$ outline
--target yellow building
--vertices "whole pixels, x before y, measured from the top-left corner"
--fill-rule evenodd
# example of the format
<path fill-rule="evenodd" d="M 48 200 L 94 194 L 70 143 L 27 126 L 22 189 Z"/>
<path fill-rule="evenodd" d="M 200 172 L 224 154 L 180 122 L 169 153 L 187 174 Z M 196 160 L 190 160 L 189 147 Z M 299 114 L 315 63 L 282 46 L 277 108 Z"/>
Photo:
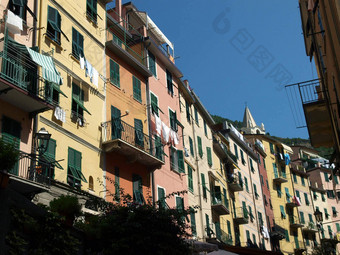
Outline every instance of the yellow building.
<path fill-rule="evenodd" d="M 53 0 L 41 0 L 38 9 L 38 21 L 37 44 L 41 53 L 52 56 L 61 78 L 60 87 L 52 83 L 45 85 L 50 87 L 49 91 L 54 103 L 54 109 L 38 115 L 38 128 L 45 127 L 52 136 L 47 152 L 51 160 L 56 160 L 60 164 L 60 168 L 55 167 L 51 174 L 56 182 L 49 194 L 41 197 L 42 202 L 47 202 L 56 195 L 72 188 L 81 189 L 98 196 L 104 196 L 100 184 L 104 182 L 101 160 L 101 123 L 105 115 L 105 50 L 104 52 L 106 33 L 105 28 L 106 4 L 110 1 L 106 0 L 57 1 Z"/>

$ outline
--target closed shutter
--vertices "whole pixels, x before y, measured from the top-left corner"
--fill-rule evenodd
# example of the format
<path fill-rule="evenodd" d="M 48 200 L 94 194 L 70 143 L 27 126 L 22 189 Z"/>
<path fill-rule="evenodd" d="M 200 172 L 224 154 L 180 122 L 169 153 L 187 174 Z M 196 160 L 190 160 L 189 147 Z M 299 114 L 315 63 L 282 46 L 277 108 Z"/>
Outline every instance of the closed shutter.
<path fill-rule="evenodd" d="M 117 86 L 118 87 L 120 87 L 120 68 L 118 64 L 111 59 L 110 60 L 110 82 Z"/>
<path fill-rule="evenodd" d="M 249 194 L 249 190 L 247 177 L 244 177 L 246 190 Z"/>
<path fill-rule="evenodd" d="M 178 161 L 178 165 L 179 171 L 180 173 L 184 173 L 185 172 L 184 167 L 184 162 L 183 151 L 181 150 L 177 150 Z"/>
<path fill-rule="evenodd" d="M 275 177 L 276 178 L 280 177 L 279 176 L 277 167 L 276 163 L 272 163 Z"/>
<path fill-rule="evenodd" d="M 143 191 L 142 180 L 141 176 L 135 174 L 134 173 L 132 177 L 133 185 L 133 200 L 138 203 L 141 204 L 145 203 L 144 202 Z"/>
<path fill-rule="evenodd" d="M 190 106 L 188 102 L 186 101 L 185 100 L 186 106 L 186 117 L 188 122 L 190 123 L 191 120 L 190 115 Z"/>
<path fill-rule="evenodd" d="M 141 93 L 141 83 L 139 79 L 137 79 L 134 75 L 133 78 L 133 95 L 134 99 L 135 99 L 140 102 L 142 102 Z"/>
<path fill-rule="evenodd" d="M 92 20 L 93 21 L 96 23 L 97 21 L 97 0 L 87 0 L 87 15 L 89 15 L 89 16 Z"/>
<path fill-rule="evenodd" d="M 191 227 L 192 231 L 192 235 L 196 236 L 197 235 L 196 228 L 195 213 L 196 212 L 191 211 L 190 214 Z"/>
<path fill-rule="evenodd" d="M 300 219 L 302 224 L 305 224 L 304 213 L 302 212 L 300 212 Z"/>
<path fill-rule="evenodd" d="M 194 191 L 193 186 L 193 180 L 192 169 L 188 164 L 188 183 L 189 191 L 193 192 Z"/>
<path fill-rule="evenodd" d="M 167 79 L 167 83 L 168 93 L 173 94 L 173 88 L 172 79 L 172 75 L 167 69 L 166 71 Z"/>
<path fill-rule="evenodd" d="M 117 167 L 115 167 L 114 171 L 115 169 L 115 199 L 118 201 L 120 198 L 120 177 L 119 168 Z"/>
<path fill-rule="evenodd" d="M 197 109 L 198 108 L 194 107 L 195 121 L 198 125 L 199 124 L 198 113 Z"/>
<path fill-rule="evenodd" d="M 284 218 L 286 218 L 286 214 L 283 206 L 281 204 L 280 206 L 281 216 Z"/>
<path fill-rule="evenodd" d="M 207 153 L 207 158 L 208 164 L 211 168 L 212 164 L 212 160 L 211 149 L 210 147 L 206 147 Z"/>
<path fill-rule="evenodd" d="M 205 198 L 206 200 L 207 196 L 207 192 L 206 188 L 205 177 L 203 173 L 201 173 L 201 177 L 203 192 L 203 198 Z"/>
<path fill-rule="evenodd" d="M 159 187 L 158 188 L 158 197 L 159 207 L 164 209 L 166 208 L 165 195 L 165 190 L 163 188 Z"/>
<path fill-rule="evenodd" d="M 304 193 L 305 201 L 306 205 L 309 205 L 308 194 L 306 193 Z"/>
<path fill-rule="evenodd" d="M 78 59 L 81 57 L 84 57 L 83 46 L 83 37 L 76 29 L 72 28 L 72 53 L 75 58 Z"/>
<path fill-rule="evenodd" d="M 313 222 L 313 219 L 312 214 L 308 214 L 309 218 L 309 222 Z"/>
<path fill-rule="evenodd" d="M 158 105 L 158 99 L 152 92 L 150 97 L 151 99 L 151 106 L 152 112 L 158 116 L 159 116 Z"/>
<path fill-rule="evenodd" d="M 139 119 L 134 119 L 135 135 L 135 141 L 136 145 L 142 146 L 143 148 L 144 144 L 144 140 L 143 129 L 143 124 L 141 120 Z"/>
<path fill-rule="evenodd" d="M 193 145 L 193 141 L 191 137 L 189 137 L 190 152 L 191 155 L 194 156 L 194 150 Z"/>
<path fill-rule="evenodd" d="M 234 144 L 234 152 L 237 159 L 238 159 L 238 149 L 236 144 Z"/>
<path fill-rule="evenodd" d="M 202 144 L 201 137 L 197 136 L 198 148 L 199 154 L 202 159 L 203 156 Z"/>
<path fill-rule="evenodd" d="M 324 172 L 325 181 L 328 182 L 329 182 L 329 178 L 328 173 Z"/>
<path fill-rule="evenodd" d="M 113 106 L 111 106 L 111 133 L 112 139 L 119 139 L 121 138 L 121 134 L 123 130 L 123 126 L 122 126 L 120 117 L 121 115 L 121 111 L 117 108 Z"/>
<path fill-rule="evenodd" d="M 291 241 L 289 239 L 289 235 L 288 230 L 285 229 L 285 238 L 287 242 Z"/>
<path fill-rule="evenodd" d="M 156 60 L 154 55 L 149 51 L 148 52 L 148 57 L 149 55 L 148 61 L 149 59 L 148 63 L 149 61 L 149 69 L 154 76 L 156 77 Z"/>
<path fill-rule="evenodd" d="M 227 220 L 227 226 L 228 234 L 231 235 L 231 225 L 229 220 Z"/>

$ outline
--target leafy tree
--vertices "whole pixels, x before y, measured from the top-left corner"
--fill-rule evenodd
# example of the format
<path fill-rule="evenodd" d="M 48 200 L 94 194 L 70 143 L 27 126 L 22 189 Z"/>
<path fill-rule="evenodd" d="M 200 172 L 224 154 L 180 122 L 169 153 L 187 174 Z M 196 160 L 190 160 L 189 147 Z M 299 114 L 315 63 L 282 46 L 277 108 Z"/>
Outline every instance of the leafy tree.
<path fill-rule="evenodd" d="M 18 160 L 19 156 L 19 153 L 15 148 L 14 142 L 13 144 L 6 143 L 1 137 L 0 142 L 0 171 L 9 171 L 13 168 L 15 164 Z"/>

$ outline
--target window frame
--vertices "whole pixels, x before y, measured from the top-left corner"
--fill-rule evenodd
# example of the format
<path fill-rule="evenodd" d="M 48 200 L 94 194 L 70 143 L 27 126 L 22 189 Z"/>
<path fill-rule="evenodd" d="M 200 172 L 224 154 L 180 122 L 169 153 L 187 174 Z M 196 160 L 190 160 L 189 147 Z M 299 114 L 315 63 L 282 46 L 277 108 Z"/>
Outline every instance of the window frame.
<path fill-rule="evenodd" d="M 119 88 L 120 88 L 120 65 L 116 62 L 114 60 L 110 59 L 110 67 L 109 65 L 110 71 L 110 83 Z"/>
<path fill-rule="evenodd" d="M 142 97 L 141 86 L 141 82 L 137 77 L 133 76 L 133 98 L 140 103 L 142 103 Z"/>
<path fill-rule="evenodd" d="M 72 28 L 72 56 L 76 58 L 78 60 L 80 60 L 80 56 L 78 55 L 81 55 L 81 57 L 84 57 L 84 39 L 83 35 L 79 32 L 73 27 Z M 76 54 L 77 53 L 79 54 Z"/>
<path fill-rule="evenodd" d="M 97 14 L 98 16 L 97 9 L 97 0 L 87 0 L 86 3 L 86 13 L 87 17 L 91 19 L 91 21 L 95 23 L 96 25 L 97 23 Z M 88 2 L 91 1 L 91 3 Z"/>

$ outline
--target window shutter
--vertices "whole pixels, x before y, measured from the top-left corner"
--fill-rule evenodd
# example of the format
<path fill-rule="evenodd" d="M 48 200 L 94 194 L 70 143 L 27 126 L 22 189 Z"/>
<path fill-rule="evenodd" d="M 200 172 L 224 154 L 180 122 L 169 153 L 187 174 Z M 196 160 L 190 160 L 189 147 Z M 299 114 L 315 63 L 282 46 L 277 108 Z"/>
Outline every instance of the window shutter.
<path fill-rule="evenodd" d="M 197 234 L 196 229 L 195 213 L 194 212 L 190 212 L 190 218 L 191 224 L 192 234 L 195 235 Z"/>
<path fill-rule="evenodd" d="M 193 141 L 191 137 L 189 135 L 189 139 L 190 151 L 191 155 L 194 156 Z"/>
<path fill-rule="evenodd" d="M 181 150 L 177 150 L 178 160 L 178 162 L 179 172 L 183 173 L 185 172 L 184 169 L 184 162 L 183 151 Z"/>
<path fill-rule="evenodd" d="M 197 136 L 198 148 L 200 157 L 202 158 L 203 156 L 202 144 L 201 137 Z"/>
<path fill-rule="evenodd" d="M 300 217 L 302 225 L 303 224 L 305 224 L 304 213 L 302 212 L 300 212 Z"/>
<path fill-rule="evenodd" d="M 151 94 L 151 108 L 154 113 L 158 116 L 159 116 L 158 105 L 158 100 L 156 96 L 152 93 Z"/>
<path fill-rule="evenodd" d="M 68 165 L 72 167 L 75 167 L 75 152 L 72 148 L 68 148 Z"/>
<path fill-rule="evenodd" d="M 231 235 L 231 225 L 229 220 L 227 220 L 227 224 L 228 234 Z"/>
<path fill-rule="evenodd" d="M 142 101 L 141 96 L 141 83 L 139 79 L 137 79 L 134 75 L 133 77 L 133 94 L 135 99 L 140 102 Z"/>
<path fill-rule="evenodd" d="M 201 173 L 202 186 L 203 190 L 203 197 L 206 198 L 207 198 L 206 188 L 205 177 L 203 173 Z"/>
<path fill-rule="evenodd" d="M 236 144 L 234 144 L 234 149 L 236 158 L 238 159 L 238 149 Z"/>
<path fill-rule="evenodd" d="M 211 168 L 212 164 L 212 160 L 211 149 L 210 147 L 206 147 L 207 153 L 207 158 L 208 164 Z"/>
<path fill-rule="evenodd" d="M 77 151 L 74 151 L 75 157 L 75 168 L 81 172 L 81 158 L 82 160 L 81 156 L 81 153 Z"/>
<path fill-rule="evenodd" d="M 188 102 L 186 101 L 185 100 L 186 106 L 186 117 L 188 122 L 190 123 L 190 107 Z"/>
<path fill-rule="evenodd" d="M 192 169 L 188 164 L 188 182 L 189 190 L 192 191 L 193 191 L 193 180 Z"/>

